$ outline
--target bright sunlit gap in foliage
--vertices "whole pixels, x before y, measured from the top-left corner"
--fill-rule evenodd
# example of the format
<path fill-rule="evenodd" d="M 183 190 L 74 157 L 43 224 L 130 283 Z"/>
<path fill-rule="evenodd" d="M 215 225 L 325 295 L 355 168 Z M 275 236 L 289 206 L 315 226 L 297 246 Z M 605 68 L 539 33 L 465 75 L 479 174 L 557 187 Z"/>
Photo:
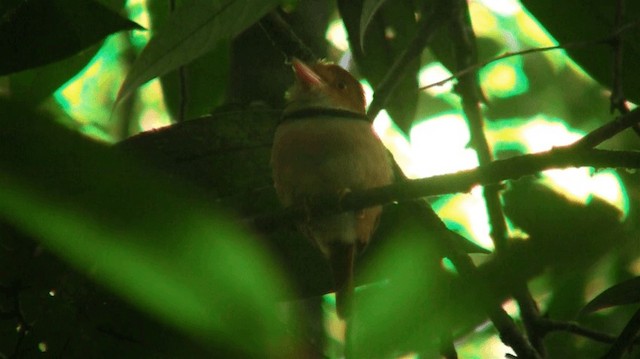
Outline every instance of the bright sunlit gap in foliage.
<path fill-rule="evenodd" d="M 142 105 L 142 113 L 140 114 L 139 127 L 141 131 L 146 131 L 166 126 L 171 124 L 171 119 L 167 111 L 164 101 L 161 84 L 157 78 L 140 87 L 138 93 L 139 99 Z M 149 14 L 146 10 L 147 6 L 147 0 L 129 0 L 127 4 L 127 8 L 132 20 L 136 22 L 145 28 L 150 28 L 150 23 Z M 131 31 L 130 36 L 131 42 L 138 51 L 141 51 L 148 41 L 151 35 L 148 31 Z"/>
<path fill-rule="evenodd" d="M 532 14 L 525 9 L 515 14 L 515 21 L 512 26 L 518 28 L 524 36 L 520 36 L 522 42 L 526 48 L 537 48 L 554 46 L 559 44 L 547 30 L 543 28 L 541 24 L 535 20 Z M 548 59 L 551 66 L 557 72 L 565 68 L 568 68 L 580 76 L 587 83 L 593 83 L 593 81 L 587 73 L 567 55 L 565 50 L 561 49 L 542 52 L 543 56 Z M 485 0 L 490 2 L 492 0 Z"/>
<path fill-rule="evenodd" d="M 464 119 L 459 112 L 451 112 L 442 114 L 417 124 L 412 129 L 410 135 L 412 162 L 411 167 L 406 169 L 408 176 L 414 178 L 427 177 L 476 167 L 478 162 L 474 151 L 468 147 L 470 137 L 466 123 Z"/>
<path fill-rule="evenodd" d="M 108 128 L 111 108 L 116 95 L 119 84 L 123 79 L 123 73 L 119 55 L 125 45 L 119 34 L 108 37 L 103 46 L 85 68 L 54 93 L 54 97 L 64 111 L 80 125 L 80 130 L 89 136 L 103 141 L 112 142 L 113 138 Z"/>
<path fill-rule="evenodd" d="M 448 195 L 440 198 L 433 203 L 433 208 L 443 220 L 447 226 L 449 228 L 472 240 L 477 244 L 487 249 L 493 250 L 493 243 L 489 234 L 490 232 L 489 219 L 486 211 L 481 187 L 476 187 L 468 194 Z"/>
<path fill-rule="evenodd" d="M 443 113 L 415 125 L 411 132 L 410 143 L 394 129 L 391 119 L 383 117 L 376 120 L 376 129 L 392 152 L 407 175 L 412 178 L 452 172 L 476 166 L 475 154 L 468 147 L 469 134 L 462 116 L 454 113 Z M 551 46 L 555 42 L 542 27 L 514 1 L 495 1 L 471 2 L 472 19 L 476 33 L 501 39 L 512 52 L 535 46 Z M 506 150 L 522 153 L 532 153 L 549 150 L 555 146 L 569 145 L 584 134 L 571 129 L 562 121 L 541 115 L 532 119 L 512 121 L 499 120 L 499 126 L 489 126 L 487 134 L 496 153 Z M 628 199 L 618 174 L 612 170 L 597 171 L 589 168 L 544 171 L 542 182 L 564 194 L 572 200 L 587 204 L 595 195 L 620 209 L 624 217 L 628 212 Z M 473 189 L 470 194 L 446 196 L 438 199 L 433 206 L 451 228 L 458 230 L 486 248 L 492 248 L 489 232 L 488 220 L 480 189 Z M 494 62 L 480 71 L 483 88 L 489 98 L 518 96 L 528 91 L 528 79 L 523 70 L 523 59 L 518 56 Z M 419 75 L 420 86 L 430 85 L 450 76 L 450 72 L 439 63 L 425 65 Z M 584 76 L 583 72 L 561 51 L 551 51 L 543 53 L 557 70 L 567 65 Z M 432 96 L 450 99 L 453 81 L 427 89 L 426 93 Z M 504 29 L 512 28 L 522 24 L 523 35 L 516 38 L 510 33 L 503 33 Z"/>
<path fill-rule="evenodd" d="M 146 29 L 150 29 L 150 22 L 149 13 L 146 11 L 147 7 L 147 0 L 128 0 L 127 4 L 127 8 L 130 18 L 137 23 Z M 133 45 L 137 50 L 141 50 L 146 44 L 149 40 L 150 36 L 151 35 L 149 31 L 132 31 L 131 34 L 130 39 Z"/>
<path fill-rule="evenodd" d="M 507 17 L 513 16 L 517 14 L 522 11 L 522 8 L 520 2 L 516 0 L 479 0 L 478 3 L 484 6 L 494 14 L 497 15 Z"/>
<path fill-rule="evenodd" d="M 402 167 L 410 178 L 428 177 L 476 167 L 478 163 L 474 151 L 468 148 L 469 134 L 463 118 L 460 114 L 450 113 L 429 119 L 414 126 L 411 132 L 411 138 L 408 156 L 406 146 L 401 150 L 402 158 L 410 162 Z M 530 119 L 502 121 L 496 126 L 488 126 L 487 135 L 496 151 L 517 149 L 521 153 L 533 153 L 546 151 L 558 146 L 568 145 L 582 136 L 580 132 L 571 129 L 562 121 L 549 119 L 543 116 Z M 560 170 L 551 170 L 543 172 L 541 182 L 562 193 L 572 200 L 587 204 L 596 196 L 606 201 L 620 210 L 624 217 L 628 212 L 628 199 L 620 178 L 613 169 L 594 172 L 592 168 L 573 168 Z M 470 194 L 451 195 L 443 197 L 434 202 L 434 208 L 450 227 L 473 239 L 480 245 L 489 249 L 493 247 L 489 235 L 490 228 L 480 187 L 476 187 Z M 403 141 L 385 139 L 385 144 L 392 145 Z M 380 135 L 391 133 L 378 131 Z"/>
<path fill-rule="evenodd" d="M 127 66 L 122 55 L 126 51 L 130 41 L 138 52 L 146 44 L 150 36 L 148 31 L 131 31 L 112 35 L 106 39 L 104 44 L 96 55 L 82 71 L 55 92 L 54 97 L 66 113 L 78 123 L 82 132 L 93 138 L 108 142 L 113 142 L 119 138 L 113 127 L 123 101 L 116 107 L 113 106 L 118 90 L 124 79 Z M 132 112 L 140 120 L 136 127 L 142 131 L 164 126 L 172 123 L 165 108 L 159 80 L 155 79 L 140 88 L 134 96 L 138 96 L 136 107 Z M 149 20 L 145 0 L 130 0 L 127 9 L 132 20 L 148 28 Z"/>
<path fill-rule="evenodd" d="M 505 358 L 507 354 L 514 356 L 516 355 L 512 348 L 504 344 L 500 339 L 498 334 L 489 321 L 488 320 L 476 327 L 473 333 L 470 333 L 469 336 L 473 336 L 474 340 L 466 340 L 467 338 L 460 338 L 455 344 L 457 353 L 460 358 L 471 358 L 475 359 L 494 358 Z M 519 317 L 519 309 L 515 301 L 511 299 L 505 302 L 502 307 L 511 317 Z"/>
<path fill-rule="evenodd" d="M 411 145 L 407 139 L 402 134 L 399 128 L 398 128 L 390 117 L 386 110 L 382 110 L 375 119 L 373 123 L 373 128 L 388 149 L 393 149 L 392 152 L 395 160 L 402 169 L 408 168 L 412 163 L 411 156 Z M 361 82 L 365 95 L 365 99 L 367 104 L 371 103 L 373 95 L 373 91 L 368 82 L 363 80 Z"/>
<path fill-rule="evenodd" d="M 541 152 L 550 150 L 554 147 L 569 145 L 583 136 L 583 132 L 571 129 L 564 121 L 541 115 L 530 119 L 520 120 L 504 120 L 489 131 L 489 135 L 495 144 L 498 151 L 502 148 L 517 147 L 521 148 L 522 152 L 531 153 Z M 582 203 L 587 204 L 592 200 L 593 196 L 597 196 L 619 209 L 624 217 L 628 214 L 629 209 L 628 198 L 621 180 L 615 171 L 609 170 L 595 171 L 591 168 L 584 167 L 559 170 L 550 170 L 542 173 L 542 182 L 559 191 L 572 200 Z"/>
<path fill-rule="evenodd" d="M 325 38 L 337 49 L 344 52 L 349 50 L 349 47 L 347 35 L 344 25 L 341 19 L 337 19 L 332 21 L 329 25 L 325 35 Z"/>
<path fill-rule="evenodd" d="M 489 99 L 496 98 L 505 98 L 519 95 L 527 92 L 529 86 L 527 77 L 522 68 L 522 60 L 519 58 L 511 58 L 486 66 L 480 73 L 480 79 L 484 89 L 488 95 Z"/>
<path fill-rule="evenodd" d="M 324 331 L 327 337 L 327 341 L 325 351 L 326 355 L 331 358 L 338 357 L 342 351 L 342 343 L 344 343 L 346 326 L 345 322 L 338 318 L 335 309 L 335 294 L 331 293 L 323 296 L 322 306 L 325 314 L 323 323 Z"/>
<path fill-rule="evenodd" d="M 499 18 L 488 8 L 479 2 L 477 1 L 469 1 L 469 9 L 471 16 L 474 31 L 478 37 L 491 37 L 495 38 L 500 37 L 500 32 L 502 31 L 499 26 L 500 25 Z"/>
<path fill-rule="evenodd" d="M 411 131 L 410 140 L 403 136 L 386 112 L 382 111 L 374 123 L 374 128 L 408 177 L 413 178 L 425 177 L 467 169 L 477 166 L 477 160 L 473 151 L 468 148 L 469 134 L 462 114 L 455 111 L 439 114 L 416 124 Z M 516 1 L 506 0 L 494 1 L 471 1 L 470 8 L 474 27 L 478 35 L 493 37 L 504 43 L 508 50 L 512 52 L 534 47 L 551 46 L 556 43 L 543 28 Z M 548 150 L 556 146 L 568 145 L 584 134 L 571 129 L 562 121 L 541 115 L 533 119 L 490 122 L 486 130 L 495 154 L 507 151 L 511 153 L 534 153 Z M 595 195 L 621 210 L 624 217 L 628 212 L 628 199 L 618 175 L 612 170 L 594 172 L 589 168 L 545 171 L 542 175 L 542 183 L 564 194 L 572 200 L 587 204 Z M 468 194 L 443 196 L 434 203 L 434 208 L 447 224 L 485 248 L 492 249 L 493 245 L 489 235 L 490 228 L 481 189 L 477 187 Z M 512 57 L 492 63 L 480 70 L 480 77 L 485 93 L 489 99 L 522 95 L 528 91 L 529 81 L 523 69 L 523 57 Z M 419 74 L 419 85 L 423 87 L 438 82 L 452 75 L 441 63 L 431 63 L 422 68 Z M 551 51 L 543 53 L 556 71 L 568 66 L 587 79 L 583 72 L 561 51 Z M 425 90 L 429 96 L 440 97 L 455 107 L 459 107 L 459 99 L 451 92 L 454 80 Z M 342 21 L 332 22 L 327 38 L 337 48 L 344 49 L 348 46 Z M 363 81 L 368 104 L 373 94 L 370 86 Z M 511 234 L 522 235 L 517 228 L 509 225 Z M 520 27 L 518 34 L 506 30 Z"/>

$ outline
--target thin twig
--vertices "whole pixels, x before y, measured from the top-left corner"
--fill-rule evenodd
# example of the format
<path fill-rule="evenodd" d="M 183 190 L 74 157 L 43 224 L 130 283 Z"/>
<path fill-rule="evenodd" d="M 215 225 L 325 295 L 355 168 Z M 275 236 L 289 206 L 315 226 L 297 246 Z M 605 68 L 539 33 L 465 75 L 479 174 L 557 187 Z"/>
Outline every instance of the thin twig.
<path fill-rule="evenodd" d="M 608 352 L 603 356 L 603 359 L 616 359 L 621 358 L 624 353 L 630 348 L 633 343 L 636 336 L 640 330 L 640 308 L 634 314 L 625 327 L 622 332 L 617 338 L 610 348 Z"/>
<path fill-rule="evenodd" d="M 538 320 L 540 317 L 540 313 L 539 308 L 535 300 L 531 294 L 526 283 L 522 283 L 514 289 L 513 294 L 519 307 L 523 324 L 528 337 L 532 344 L 541 355 L 545 356 L 545 350 L 543 341 L 545 332 L 539 330 L 538 324 Z"/>
<path fill-rule="evenodd" d="M 473 71 L 479 70 L 495 62 L 503 60 L 508 58 L 562 49 L 581 48 L 598 44 L 606 44 L 611 42 L 614 38 L 631 29 L 638 25 L 639 21 L 635 21 L 626 24 L 610 35 L 596 40 L 586 41 L 577 41 L 545 47 L 532 48 L 513 52 L 507 52 L 498 56 L 469 66 L 444 79 L 419 88 L 419 90 L 425 90 L 434 87 L 441 86 L 451 81 L 459 78 Z"/>
<path fill-rule="evenodd" d="M 537 324 L 540 329 L 547 332 L 558 331 L 562 331 L 570 333 L 594 340 L 595 341 L 607 344 L 612 344 L 618 340 L 616 336 L 603 332 L 582 326 L 575 322 L 569 322 L 554 320 L 546 318 L 541 318 Z M 632 344 L 636 345 L 640 344 L 640 338 L 634 335 L 632 342 Z"/>
<path fill-rule="evenodd" d="M 514 52 L 508 52 L 488 60 L 471 65 L 442 80 L 435 82 L 419 88 L 419 90 L 425 90 L 434 87 L 441 86 L 453 80 L 457 79 L 474 71 L 476 71 L 492 63 L 512 57 L 525 55 L 559 49 L 567 48 L 567 44 L 563 45 L 558 45 L 546 47 L 535 48 Z"/>
<path fill-rule="evenodd" d="M 594 340 L 603 343 L 612 343 L 616 340 L 615 336 L 602 332 L 581 326 L 577 323 L 554 320 L 546 318 L 540 318 L 537 324 L 538 328 L 546 332 L 561 331 L 567 332 Z"/>
<path fill-rule="evenodd" d="M 183 122 L 186 118 L 186 110 L 188 99 L 188 94 L 186 70 L 185 66 L 178 66 L 178 80 L 179 92 L 178 115 L 177 122 Z M 169 8 L 171 14 L 175 11 L 176 5 L 175 0 L 169 0 Z"/>
<path fill-rule="evenodd" d="M 611 112 L 618 110 L 622 115 L 630 111 L 626 103 L 623 88 L 623 78 L 622 74 L 623 66 L 623 47 L 624 42 L 622 33 L 618 33 L 612 40 L 613 53 L 612 80 L 612 90 L 610 98 L 610 108 Z M 618 31 L 622 24 L 625 8 L 625 0 L 617 0 L 615 18 L 614 31 Z"/>

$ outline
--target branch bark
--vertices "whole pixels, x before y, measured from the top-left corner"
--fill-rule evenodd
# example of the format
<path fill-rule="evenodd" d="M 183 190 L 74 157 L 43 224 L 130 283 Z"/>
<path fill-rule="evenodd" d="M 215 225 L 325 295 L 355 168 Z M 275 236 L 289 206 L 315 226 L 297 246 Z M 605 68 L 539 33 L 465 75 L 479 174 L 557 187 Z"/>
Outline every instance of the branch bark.
<path fill-rule="evenodd" d="M 513 157 L 508 159 L 495 161 L 489 164 L 469 170 L 460 171 L 456 173 L 411 180 L 365 191 L 356 191 L 348 193 L 341 197 L 333 196 L 312 199 L 308 208 L 291 207 L 278 212 L 259 216 L 248 220 L 255 228 L 268 228 L 300 219 L 309 214 L 316 215 L 327 215 L 370 207 L 375 205 L 410 200 L 423 197 L 469 192 L 474 186 L 496 184 L 506 180 L 514 180 L 546 170 L 588 166 L 598 168 L 621 168 L 636 169 L 640 168 L 640 151 L 617 151 L 593 149 L 582 149 L 570 146 L 555 148 L 549 151 Z"/>

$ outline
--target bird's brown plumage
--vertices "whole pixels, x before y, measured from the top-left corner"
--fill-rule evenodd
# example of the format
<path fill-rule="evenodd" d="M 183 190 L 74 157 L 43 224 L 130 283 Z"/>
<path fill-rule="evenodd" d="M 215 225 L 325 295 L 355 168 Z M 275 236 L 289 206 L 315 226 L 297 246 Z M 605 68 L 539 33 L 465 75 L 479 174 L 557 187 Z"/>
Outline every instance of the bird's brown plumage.
<path fill-rule="evenodd" d="M 392 180 L 392 172 L 386 150 L 368 122 L 348 116 L 348 113 L 365 115 L 365 101 L 362 88 L 356 79 L 345 70 L 336 65 L 319 63 L 309 66 L 295 59 L 292 65 L 296 74 L 296 82 L 289 92 L 288 105 L 285 111 L 285 118 L 276 131 L 271 159 L 273 171 L 274 184 L 280 200 L 285 206 L 302 203 L 310 198 L 325 195 L 332 195 L 388 185 Z M 347 316 L 353 290 L 353 262 L 358 248 L 366 246 L 377 225 L 382 209 L 380 205 L 355 212 L 347 212 L 320 218 L 310 218 L 298 225 L 301 230 L 320 250 L 329 259 L 336 288 L 338 314 L 342 317 Z M 301 110 L 315 110 L 315 116 L 286 121 L 286 116 Z M 344 116 L 339 112 L 327 112 L 326 110 L 346 111 Z"/>

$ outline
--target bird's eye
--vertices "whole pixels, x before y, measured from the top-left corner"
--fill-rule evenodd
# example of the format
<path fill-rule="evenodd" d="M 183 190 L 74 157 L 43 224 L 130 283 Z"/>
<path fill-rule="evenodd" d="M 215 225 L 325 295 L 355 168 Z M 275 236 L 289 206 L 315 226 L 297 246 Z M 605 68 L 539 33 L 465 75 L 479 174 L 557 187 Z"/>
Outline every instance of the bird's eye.
<path fill-rule="evenodd" d="M 342 82 L 338 82 L 337 85 L 338 89 L 343 90 L 347 88 L 347 87 L 346 83 Z"/>

